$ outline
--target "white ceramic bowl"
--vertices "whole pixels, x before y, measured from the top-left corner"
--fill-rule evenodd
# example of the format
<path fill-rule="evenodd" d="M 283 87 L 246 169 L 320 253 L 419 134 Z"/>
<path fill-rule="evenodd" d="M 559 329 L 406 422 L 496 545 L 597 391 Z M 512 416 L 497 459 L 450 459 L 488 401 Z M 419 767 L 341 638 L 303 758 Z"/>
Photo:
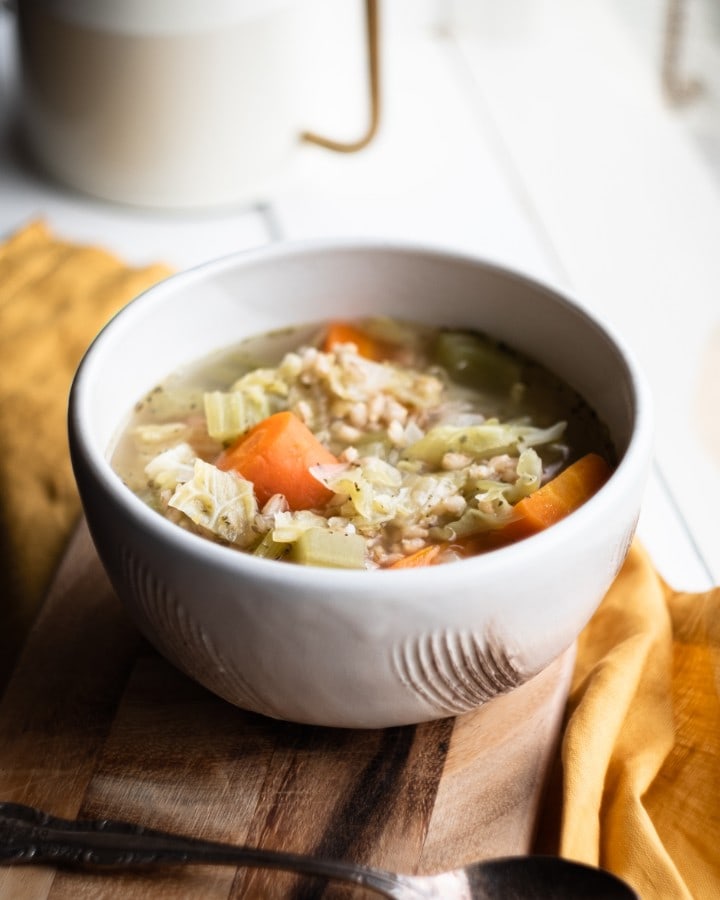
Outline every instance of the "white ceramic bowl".
<path fill-rule="evenodd" d="M 94 542 L 116 590 L 147 637 L 172 662 L 232 704 L 273 717 L 329 726 L 384 727 L 450 716 L 468 711 L 530 679 L 571 645 L 596 608 L 623 561 L 635 529 L 651 455 L 650 405 L 647 387 L 631 356 L 618 338 L 571 299 L 532 280 L 479 259 L 409 246 L 338 241 L 276 246 L 235 255 L 177 275 L 150 289 L 116 316 L 91 345 L 77 373 L 70 397 L 69 432 L 74 470 Z M 552 528 L 520 543 L 469 560 L 417 570 L 353 571 L 297 566 L 256 558 L 208 541 L 175 526 L 145 506 L 121 482 L 108 463 L 109 451 L 136 401 L 173 370 L 247 336 L 294 323 L 385 313 L 429 323 L 480 328 L 544 363 L 580 391 L 609 427 L 621 461 L 609 481 L 588 503 Z"/>

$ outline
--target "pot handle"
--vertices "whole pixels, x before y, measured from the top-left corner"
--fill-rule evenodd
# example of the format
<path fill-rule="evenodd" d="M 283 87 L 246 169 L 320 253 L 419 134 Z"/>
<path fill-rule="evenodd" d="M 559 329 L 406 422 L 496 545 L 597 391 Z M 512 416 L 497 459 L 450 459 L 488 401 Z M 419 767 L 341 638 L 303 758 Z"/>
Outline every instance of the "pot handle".
<path fill-rule="evenodd" d="M 370 120 L 365 134 L 356 141 L 348 142 L 342 142 L 327 138 L 312 132 L 305 132 L 301 133 L 301 139 L 316 144 L 332 151 L 344 153 L 354 153 L 364 148 L 372 141 L 379 127 L 380 115 L 380 73 L 379 50 L 379 0 L 365 0 L 366 39 L 369 95 L 370 105 Z"/>

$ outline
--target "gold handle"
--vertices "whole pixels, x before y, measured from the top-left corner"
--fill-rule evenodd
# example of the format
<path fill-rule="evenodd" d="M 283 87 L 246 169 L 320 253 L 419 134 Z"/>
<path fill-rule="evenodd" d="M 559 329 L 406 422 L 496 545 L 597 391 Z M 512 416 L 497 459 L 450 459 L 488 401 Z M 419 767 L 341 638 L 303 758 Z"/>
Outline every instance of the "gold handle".
<path fill-rule="evenodd" d="M 364 148 L 372 141 L 379 127 L 380 115 L 380 75 L 379 52 L 379 0 L 365 0 L 367 57 L 368 65 L 368 76 L 370 107 L 370 120 L 365 134 L 359 139 L 353 142 L 339 142 L 311 132 L 305 132 L 301 133 L 301 139 L 316 144 L 332 151 L 344 153 L 354 153 Z"/>
<path fill-rule="evenodd" d="M 702 86 L 696 79 L 684 77 L 681 73 L 680 61 L 683 39 L 685 35 L 685 24 L 686 4 L 685 0 L 667 0 L 664 26 L 662 68 L 662 85 L 666 96 L 670 103 L 676 106 L 684 105 L 695 99 L 701 92 Z"/>

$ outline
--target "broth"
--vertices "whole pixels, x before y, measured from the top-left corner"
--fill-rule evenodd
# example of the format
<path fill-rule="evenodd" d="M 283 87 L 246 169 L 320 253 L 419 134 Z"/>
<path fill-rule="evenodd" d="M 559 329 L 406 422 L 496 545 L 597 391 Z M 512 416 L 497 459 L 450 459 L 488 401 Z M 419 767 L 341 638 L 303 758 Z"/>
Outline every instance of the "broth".
<path fill-rule="evenodd" d="M 600 487 L 616 462 L 607 428 L 573 388 L 530 359 L 476 332 L 444 330 L 383 318 L 351 322 L 317 323 L 252 337 L 174 373 L 140 400 L 113 454 L 111 464 L 132 491 L 161 514 L 200 535 L 259 556 L 306 564 L 369 569 L 445 563 L 502 546 L 546 527 L 535 515 L 540 499 L 563 494 L 555 518 L 567 514 Z"/>

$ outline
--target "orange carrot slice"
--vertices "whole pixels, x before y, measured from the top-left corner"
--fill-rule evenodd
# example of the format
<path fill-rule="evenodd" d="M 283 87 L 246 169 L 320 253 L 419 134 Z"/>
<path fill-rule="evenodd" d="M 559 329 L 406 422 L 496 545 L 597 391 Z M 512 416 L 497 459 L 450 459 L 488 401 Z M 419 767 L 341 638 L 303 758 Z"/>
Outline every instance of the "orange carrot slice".
<path fill-rule="evenodd" d="M 221 470 L 234 470 L 253 484 L 256 496 L 261 506 L 275 493 L 283 494 L 292 510 L 320 508 L 332 497 L 332 491 L 319 482 L 309 471 L 312 465 L 338 463 L 337 458 L 325 448 L 305 424 L 293 412 L 283 411 L 270 416 L 258 423 L 219 456 L 215 463 Z"/>
<path fill-rule="evenodd" d="M 535 492 L 519 501 L 514 507 L 518 520 L 506 527 L 516 526 L 516 530 L 529 533 L 536 533 L 559 521 L 585 503 L 607 480 L 611 473 L 610 467 L 603 457 L 595 453 L 589 453 L 573 463 Z"/>
<path fill-rule="evenodd" d="M 390 569 L 413 568 L 432 565 L 441 551 L 441 545 L 437 544 L 429 544 L 410 554 L 404 557 L 387 567 Z"/>
<path fill-rule="evenodd" d="M 323 344 L 323 350 L 328 353 L 340 344 L 352 343 L 356 346 L 359 355 L 374 361 L 382 361 L 388 357 L 388 347 L 382 342 L 377 340 L 354 324 L 342 321 L 336 321 L 329 324 Z"/>
<path fill-rule="evenodd" d="M 466 556 L 475 555 L 513 543 L 544 530 L 562 519 L 578 508 L 600 489 L 610 476 L 611 470 L 607 462 L 597 453 L 589 453 L 573 463 L 536 491 L 515 504 L 514 511 L 517 518 L 501 528 L 474 535 L 454 543 L 453 547 Z"/>

